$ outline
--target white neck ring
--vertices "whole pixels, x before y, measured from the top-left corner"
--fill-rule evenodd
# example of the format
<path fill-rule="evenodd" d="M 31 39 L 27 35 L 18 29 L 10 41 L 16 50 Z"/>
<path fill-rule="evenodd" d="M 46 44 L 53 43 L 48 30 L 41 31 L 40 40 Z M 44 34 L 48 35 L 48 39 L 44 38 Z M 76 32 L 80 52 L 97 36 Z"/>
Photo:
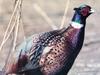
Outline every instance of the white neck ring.
<path fill-rule="evenodd" d="M 72 22 L 70 23 L 72 27 L 79 29 L 83 27 L 83 24 L 80 24 L 76 22 Z"/>

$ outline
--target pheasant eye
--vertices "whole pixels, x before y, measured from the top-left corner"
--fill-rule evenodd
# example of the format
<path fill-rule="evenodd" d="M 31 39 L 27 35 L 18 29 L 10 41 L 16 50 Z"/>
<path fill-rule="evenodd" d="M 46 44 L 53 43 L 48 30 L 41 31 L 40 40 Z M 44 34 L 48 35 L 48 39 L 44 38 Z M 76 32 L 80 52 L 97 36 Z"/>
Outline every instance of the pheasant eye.
<path fill-rule="evenodd" d="M 87 16 L 89 12 L 89 8 L 84 8 L 81 10 L 81 14 L 84 16 Z"/>

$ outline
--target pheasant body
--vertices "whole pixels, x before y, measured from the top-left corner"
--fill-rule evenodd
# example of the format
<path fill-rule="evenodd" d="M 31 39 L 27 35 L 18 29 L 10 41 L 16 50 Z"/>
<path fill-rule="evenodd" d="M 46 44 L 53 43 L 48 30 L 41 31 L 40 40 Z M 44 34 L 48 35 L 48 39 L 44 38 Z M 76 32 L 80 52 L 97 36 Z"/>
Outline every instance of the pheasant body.
<path fill-rule="evenodd" d="M 77 11 L 75 13 L 73 19 L 72 17 L 72 22 L 68 28 L 65 28 L 58 30 L 42 33 L 34 35 L 27 40 L 27 44 L 25 44 L 23 43 L 16 53 L 15 56 L 17 59 L 16 58 L 16 63 L 11 63 L 14 64 L 9 66 L 11 67 L 7 69 L 7 72 L 10 73 L 18 73 L 28 75 L 66 75 L 69 71 L 73 64 L 79 52 L 82 47 L 84 39 L 84 34 L 85 28 L 86 18 L 88 14 L 86 16 L 80 15 L 77 8 Z M 90 8 L 91 7 L 86 5 L 86 6 L 82 8 L 89 8 L 89 9 L 88 13 L 89 12 L 91 8 Z M 86 9 L 85 11 L 87 11 Z M 84 14 L 83 12 L 82 14 Z M 17 55 L 19 56 L 16 56 Z M 13 68 L 14 67 L 16 68 Z"/>

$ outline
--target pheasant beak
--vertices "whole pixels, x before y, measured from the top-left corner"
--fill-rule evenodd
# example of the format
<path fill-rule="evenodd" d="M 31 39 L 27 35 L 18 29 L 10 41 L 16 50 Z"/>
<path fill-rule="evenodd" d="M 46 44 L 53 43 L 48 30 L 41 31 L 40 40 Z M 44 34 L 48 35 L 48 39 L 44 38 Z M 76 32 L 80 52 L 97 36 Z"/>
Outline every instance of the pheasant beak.
<path fill-rule="evenodd" d="M 89 13 L 91 14 L 95 12 L 92 8 Z"/>

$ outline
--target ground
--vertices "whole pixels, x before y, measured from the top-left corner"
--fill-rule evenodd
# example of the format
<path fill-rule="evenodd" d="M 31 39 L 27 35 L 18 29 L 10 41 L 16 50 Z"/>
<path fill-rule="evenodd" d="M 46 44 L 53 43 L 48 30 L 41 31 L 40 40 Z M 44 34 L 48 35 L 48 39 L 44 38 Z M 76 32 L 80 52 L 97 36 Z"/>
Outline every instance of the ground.
<path fill-rule="evenodd" d="M 99 31 L 100 25 L 100 4 L 100 0 L 70 0 L 69 8 L 66 17 L 67 18 L 64 26 L 68 26 L 72 17 L 74 12 L 73 9 L 75 7 L 77 7 L 82 4 L 87 4 L 94 8 L 95 9 L 95 13 L 90 16 L 87 20 L 86 30 L 85 35 L 85 39 L 83 47 L 74 64 L 68 75 L 100 75 L 100 59 L 99 61 L 100 53 L 100 29 Z M 68 0 L 23 0 L 22 11 L 22 19 L 26 38 L 31 35 L 35 33 L 44 32 L 44 31 L 48 31 L 52 30 L 51 26 L 47 23 L 45 19 L 34 9 L 34 3 L 37 3 L 45 12 L 51 19 L 56 26 L 57 24 L 57 27 L 60 27 L 61 22 L 64 11 L 66 5 L 66 1 Z M 10 19 L 10 17 L 12 13 L 14 4 L 14 0 L 0 0 L 0 43 L 1 43 L 7 26 Z M 5 63 L 6 58 L 9 50 L 11 50 L 12 46 L 12 42 L 13 34 L 12 34 L 4 46 L 1 53 L 0 54 L 0 70 L 1 70 Z M 19 28 L 18 38 L 17 43 L 17 47 L 23 40 L 23 35 L 21 28 Z"/>

